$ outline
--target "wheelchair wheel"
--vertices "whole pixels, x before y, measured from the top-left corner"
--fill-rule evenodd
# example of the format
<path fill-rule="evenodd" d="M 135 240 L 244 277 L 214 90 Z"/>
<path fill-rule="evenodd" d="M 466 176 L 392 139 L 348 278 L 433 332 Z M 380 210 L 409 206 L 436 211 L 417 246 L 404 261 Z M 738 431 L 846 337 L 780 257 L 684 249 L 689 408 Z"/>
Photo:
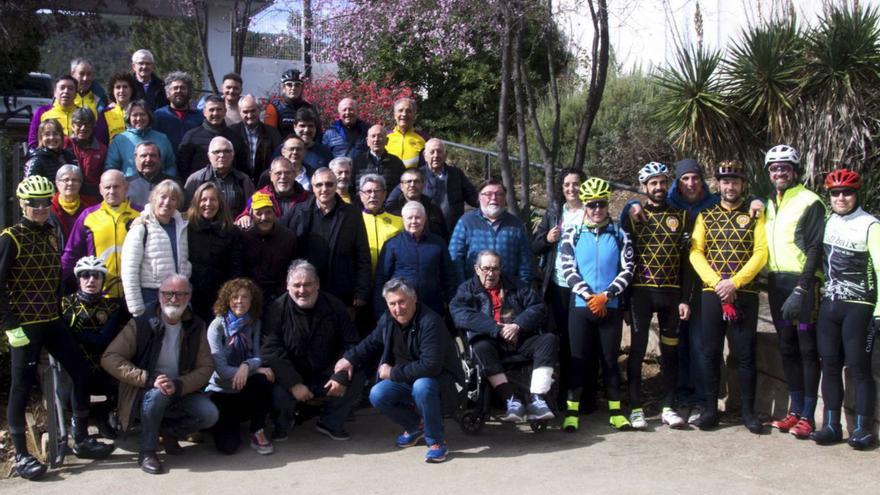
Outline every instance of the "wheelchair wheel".
<path fill-rule="evenodd" d="M 48 440 L 45 455 L 47 463 L 53 468 L 61 466 L 68 451 L 68 434 L 64 410 L 61 399 L 58 395 L 58 385 L 60 366 L 50 355 L 49 364 L 42 373 L 42 391 L 46 409 L 46 423 Z"/>
<path fill-rule="evenodd" d="M 529 425 L 532 431 L 536 433 L 540 433 L 545 432 L 548 426 L 548 421 L 529 421 Z"/>
<path fill-rule="evenodd" d="M 480 432 L 484 425 L 484 417 L 476 411 L 470 410 L 462 413 L 459 418 L 459 425 L 464 433 L 470 435 L 474 435 Z"/>

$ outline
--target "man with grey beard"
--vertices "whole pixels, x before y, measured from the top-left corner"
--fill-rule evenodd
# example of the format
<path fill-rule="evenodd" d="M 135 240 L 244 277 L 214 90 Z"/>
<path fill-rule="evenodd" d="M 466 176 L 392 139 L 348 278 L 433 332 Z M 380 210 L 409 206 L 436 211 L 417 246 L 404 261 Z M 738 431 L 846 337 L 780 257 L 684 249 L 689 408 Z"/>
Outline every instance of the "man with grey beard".
<path fill-rule="evenodd" d="M 209 398 L 201 392 L 212 374 L 213 364 L 206 335 L 205 323 L 188 309 L 192 293 L 192 287 L 185 276 L 173 274 L 165 278 L 160 286 L 158 304 L 148 305 L 143 314 L 130 320 L 105 351 L 101 360 L 101 366 L 120 382 L 118 405 L 119 420 L 124 430 L 128 429 L 135 418 L 139 419 L 141 427 L 138 464 L 145 473 L 159 474 L 165 471 L 156 453 L 161 432 L 166 455 L 175 455 L 183 452 L 176 438 L 213 426 L 218 418 L 218 411 Z"/>
<path fill-rule="evenodd" d="M 480 207 L 464 214 L 456 224 L 449 244 L 449 252 L 459 281 L 467 280 L 474 276 L 474 267 L 478 253 L 484 250 L 494 250 L 501 258 L 502 274 L 512 279 L 518 279 L 527 285 L 531 284 L 533 277 L 530 246 L 523 222 L 514 215 L 506 211 L 506 187 L 498 179 L 486 179 L 478 188 Z"/>

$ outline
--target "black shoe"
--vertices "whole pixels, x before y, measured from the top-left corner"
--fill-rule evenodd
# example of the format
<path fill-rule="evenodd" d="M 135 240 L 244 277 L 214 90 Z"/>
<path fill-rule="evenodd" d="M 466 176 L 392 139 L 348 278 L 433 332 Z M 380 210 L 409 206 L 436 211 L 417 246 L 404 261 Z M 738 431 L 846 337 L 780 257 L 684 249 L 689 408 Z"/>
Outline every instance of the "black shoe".
<path fill-rule="evenodd" d="M 107 444 L 103 443 L 92 437 L 87 437 L 80 441 L 73 444 L 73 452 L 79 459 L 96 459 L 98 460 L 105 459 L 110 456 L 115 449 L 115 445 L 113 443 Z"/>
<path fill-rule="evenodd" d="M 275 427 L 270 436 L 270 440 L 273 442 L 283 442 L 288 440 L 288 434 L 287 430 L 282 429 Z"/>
<path fill-rule="evenodd" d="M 334 440 L 341 441 L 345 441 L 350 440 L 351 436 L 344 429 L 340 428 L 332 429 L 328 426 L 320 421 L 318 421 L 315 426 L 316 431 Z"/>
<path fill-rule="evenodd" d="M 717 412 L 712 411 L 704 410 L 696 420 L 692 424 L 702 431 L 712 430 L 718 426 L 720 422 L 720 420 Z"/>
<path fill-rule="evenodd" d="M 868 428 L 860 428 L 853 431 L 852 435 L 848 438 L 848 443 L 854 450 L 864 450 L 873 446 L 875 441 L 874 436 Z"/>
<path fill-rule="evenodd" d="M 164 473 L 164 468 L 155 451 L 144 451 L 139 453 L 138 464 L 143 471 L 149 474 L 160 474 Z"/>
<path fill-rule="evenodd" d="M 826 424 L 821 430 L 817 430 L 810 434 L 810 439 L 820 445 L 829 445 L 837 443 L 842 440 L 842 431 L 840 425 L 830 425 Z"/>
<path fill-rule="evenodd" d="M 758 418 L 753 415 L 744 415 L 742 419 L 744 425 L 748 430 L 750 432 L 754 434 L 761 434 L 764 430 L 762 422 Z"/>
<path fill-rule="evenodd" d="M 162 444 L 166 455 L 182 455 L 184 451 L 183 447 L 179 443 L 178 439 L 176 437 L 168 435 L 163 435 L 162 440 Z"/>
<path fill-rule="evenodd" d="M 103 438 L 112 440 L 117 438 L 117 432 L 111 425 L 108 418 L 104 417 L 106 418 L 99 419 L 95 421 L 95 426 L 97 427 L 99 434 Z"/>
<path fill-rule="evenodd" d="M 14 468 L 17 474 L 22 478 L 28 480 L 37 480 L 44 476 L 47 471 L 47 467 L 30 454 L 16 454 Z"/>

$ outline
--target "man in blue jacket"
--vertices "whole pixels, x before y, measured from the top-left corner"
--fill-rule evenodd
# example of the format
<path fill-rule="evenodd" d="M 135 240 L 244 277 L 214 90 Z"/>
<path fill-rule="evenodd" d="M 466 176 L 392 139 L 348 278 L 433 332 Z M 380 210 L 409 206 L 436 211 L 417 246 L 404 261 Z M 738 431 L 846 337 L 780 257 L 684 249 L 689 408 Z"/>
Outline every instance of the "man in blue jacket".
<path fill-rule="evenodd" d="M 444 397 L 450 398 L 456 395 L 456 384 L 464 385 L 464 374 L 455 350 L 455 344 L 441 317 L 418 302 L 415 289 L 403 279 L 395 278 L 384 284 L 383 293 L 388 309 L 378 322 L 374 331 L 353 349 L 347 351 L 335 366 L 335 373 L 346 371 L 351 377 L 355 366 L 362 367 L 377 355 L 381 355 L 377 372 L 379 381 L 370 391 L 370 401 L 374 407 L 403 427 L 405 431 L 396 440 L 397 447 L 404 448 L 414 446 L 424 437 L 428 447 L 426 462 L 436 463 L 446 461 L 447 449 L 442 421 Z"/>
<path fill-rule="evenodd" d="M 542 299 L 531 287 L 517 280 L 502 276 L 502 264 L 500 256 L 492 250 L 479 252 L 475 266 L 476 276 L 460 285 L 454 298 L 450 303 L 450 310 L 455 326 L 466 333 L 469 342 L 490 384 L 502 400 L 506 401 L 507 411 L 501 420 L 511 422 L 552 420 L 555 416 L 548 406 L 545 396 L 551 388 L 553 369 L 558 355 L 558 340 L 556 335 L 545 331 L 546 315 Z M 502 360 L 511 356 L 523 356 L 533 363 L 529 402 L 526 408 L 507 377 Z"/>
<path fill-rule="evenodd" d="M 367 133 L 371 125 L 358 117 L 357 102 L 351 98 L 342 98 L 337 107 L 339 119 L 335 121 L 324 131 L 322 139 L 323 144 L 330 149 L 334 157 L 346 156 L 353 159 L 359 155 L 367 153 Z"/>

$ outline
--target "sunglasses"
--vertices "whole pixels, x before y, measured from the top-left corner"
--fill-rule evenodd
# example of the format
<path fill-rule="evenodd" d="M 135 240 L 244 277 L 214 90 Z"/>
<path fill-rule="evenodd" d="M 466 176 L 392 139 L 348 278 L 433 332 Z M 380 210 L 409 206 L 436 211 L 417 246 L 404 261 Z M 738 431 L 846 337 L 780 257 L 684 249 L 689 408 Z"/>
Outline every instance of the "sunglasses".
<path fill-rule="evenodd" d="M 169 301 L 173 299 L 181 299 L 191 294 L 190 292 L 182 291 L 160 291 L 160 295 L 164 298 L 162 299 Z"/>
<path fill-rule="evenodd" d="M 852 189 L 839 189 L 837 190 L 833 190 L 828 193 L 832 197 L 838 197 L 842 196 L 846 197 L 850 197 L 856 195 L 856 191 Z"/>
<path fill-rule="evenodd" d="M 770 173 L 783 173 L 792 172 L 794 168 L 790 165 L 785 164 L 781 165 L 773 165 L 768 168 Z"/>
<path fill-rule="evenodd" d="M 84 271 L 79 274 L 79 278 L 84 279 L 99 279 L 103 277 L 103 273 L 98 271 Z"/>
<path fill-rule="evenodd" d="M 594 209 L 599 209 L 608 207 L 608 202 L 606 201 L 593 201 L 585 204 L 585 208 L 596 210 Z"/>
<path fill-rule="evenodd" d="M 51 205 L 51 198 L 31 198 L 24 201 L 26 206 L 32 208 L 49 208 Z"/>

